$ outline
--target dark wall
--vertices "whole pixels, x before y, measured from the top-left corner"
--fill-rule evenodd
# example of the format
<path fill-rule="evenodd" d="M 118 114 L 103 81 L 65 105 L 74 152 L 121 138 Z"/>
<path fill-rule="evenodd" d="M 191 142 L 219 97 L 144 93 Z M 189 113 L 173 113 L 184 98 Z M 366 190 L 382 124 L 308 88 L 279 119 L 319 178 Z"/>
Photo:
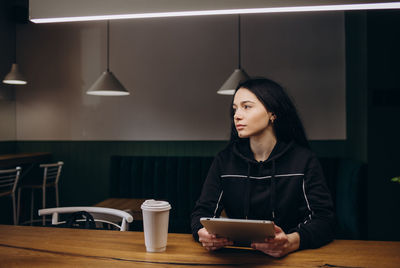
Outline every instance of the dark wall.
<path fill-rule="evenodd" d="M 12 62 L 14 58 L 15 50 L 15 23 L 13 19 L 13 10 L 12 1 L 6 0 L 2 0 L 4 1 L 0 1 L 0 32 L 2 36 L 0 44 L 0 75 L 6 74 L 9 70 Z"/>
<path fill-rule="evenodd" d="M 13 1 L 9 0 L 2 0 L 0 3 L 0 33 L 1 37 L 0 46 L 0 81 L 2 81 L 4 76 L 9 72 L 15 57 L 15 42 L 16 26 L 14 18 L 14 14 Z M 13 90 L 13 86 L 6 85 L 0 82 L 0 99 L 11 99 L 14 97 Z"/>
<path fill-rule="evenodd" d="M 11 0 L 2 0 L 0 3 L 0 37 L 1 35 L 0 44 L 0 105 L 14 97 L 12 86 L 8 86 L 2 83 L 3 77 L 9 72 L 15 53 L 15 23 L 13 19 L 13 6 Z M 0 211 L 2 212 L 0 218 L 0 223 L 8 222 L 12 222 L 12 216 L 11 201 L 7 198 L 0 197 Z M 6 142 L 0 142 L 0 154 L 5 154 L 14 152 L 16 150 L 15 141 L 8 141 Z M 0 127 L 7 127 L 0 123 Z M 0 111 L 5 112 L 5 108 Z"/>
<path fill-rule="evenodd" d="M 16 141 L 0 141 L 0 154 L 11 154 L 16 152 Z"/>
<path fill-rule="evenodd" d="M 385 11 L 362 11 L 346 13 L 346 62 L 347 140 L 347 154 L 351 157 L 368 163 L 368 173 L 365 179 L 367 189 L 368 239 L 381 240 L 400 240 L 400 215 L 398 211 L 398 205 L 400 201 L 400 184 L 395 184 L 389 179 L 400 174 L 400 156 L 399 152 L 400 146 L 399 134 L 400 130 L 399 118 L 400 112 L 400 82 L 398 78 L 400 73 L 400 12 L 396 10 L 387 10 Z"/>
<path fill-rule="evenodd" d="M 384 11 L 368 12 L 367 18 L 368 68 L 368 155 L 369 170 L 368 175 L 369 192 L 368 190 L 369 224 L 369 239 L 400 240 L 400 215 L 399 211 L 400 197 L 400 184 L 391 182 L 390 178 L 400 175 L 400 92 L 400 10 Z"/>
<path fill-rule="evenodd" d="M 367 104 L 368 95 L 367 88 L 367 35 L 366 12 L 347 12 L 345 15 L 345 29 L 346 51 L 346 128 L 347 132 L 346 149 L 346 153 L 349 157 L 363 162 L 367 162 L 367 125 L 368 121 L 367 114 L 368 109 Z"/>

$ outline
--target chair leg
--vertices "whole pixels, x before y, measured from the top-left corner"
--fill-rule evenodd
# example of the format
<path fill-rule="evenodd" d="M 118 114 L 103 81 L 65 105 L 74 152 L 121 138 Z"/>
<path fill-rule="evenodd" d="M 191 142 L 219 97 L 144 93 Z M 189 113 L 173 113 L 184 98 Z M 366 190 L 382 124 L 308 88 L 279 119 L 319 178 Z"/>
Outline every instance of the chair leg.
<path fill-rule="evenodd" d="M 43 187 L 42 190 L 42 209 L 46 208 L 46 187 Z M 42 219 L 42 224 L 44 227 L 45 223 L 45 217 L 43 214 Z"/>
<path fill-rule="evenodd" d="M 56 184 L 55 187 L 56 201 L 56 207 L 59 207 L 59 197 L 58 184 Z"/>
<path fill-rule="evenodd" d="M 32 227 L 33 223 L 33 218 L 34 202 L 34 190 L 32 187 L 31 192 L 31 204 L 30 219 L 30 224 Z"/>
<path fill-rule="evenodd" d="M 19 187 L 18 190 L 17 196 L 18 194 L 17 201 L 17 223 L 19 223 L 20 211 L 20 203 L 21 191 L 21 187 Z"/>
<path fill-rule="evenodd" d="M 15 193 L 12 194 L 13 211 L 13 217 L 14 225 L 17 225 L 17 219 L 16 206 Z"/>

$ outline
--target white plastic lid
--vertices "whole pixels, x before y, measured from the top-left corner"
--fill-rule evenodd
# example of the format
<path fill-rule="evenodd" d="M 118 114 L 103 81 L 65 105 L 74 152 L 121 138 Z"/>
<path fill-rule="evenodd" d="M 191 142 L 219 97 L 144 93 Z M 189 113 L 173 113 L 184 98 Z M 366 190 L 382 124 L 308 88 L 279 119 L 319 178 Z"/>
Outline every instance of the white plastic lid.
<path fill-rule="evenodd" d="M 151 199 L 147 199 L 149 200 L 144 200 L 146 201 L 142 203 L 141 208 L 142 210 L 159 211 L 171 210 L 171 205 L 166 201 L 157 200 Z"/>

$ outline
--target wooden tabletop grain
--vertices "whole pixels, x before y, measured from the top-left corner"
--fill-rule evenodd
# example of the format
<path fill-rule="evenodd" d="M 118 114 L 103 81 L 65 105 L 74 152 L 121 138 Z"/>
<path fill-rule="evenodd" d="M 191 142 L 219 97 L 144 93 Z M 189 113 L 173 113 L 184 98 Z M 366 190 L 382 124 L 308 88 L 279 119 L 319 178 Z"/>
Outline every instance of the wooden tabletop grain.
<path fill-rule="evenodd" d="M 208 252 L 188 234 L 169 234 L 167 250 L 162 253 L 147 253 L 145 249 L 143 232 L 124 232 L 114 231 L 69 229 L 23 226 L 16 226 L 0 225 L 0 267 L 129 267 L 211 267 L 215 266 L 232 267 L 399 267 L 400 259 L 400 242 L 364 241 L 337 240 L 319 249 L 298 251 L 278 260 L 253 250 L 233 249 L 224 249 L 214 252 Z"/>

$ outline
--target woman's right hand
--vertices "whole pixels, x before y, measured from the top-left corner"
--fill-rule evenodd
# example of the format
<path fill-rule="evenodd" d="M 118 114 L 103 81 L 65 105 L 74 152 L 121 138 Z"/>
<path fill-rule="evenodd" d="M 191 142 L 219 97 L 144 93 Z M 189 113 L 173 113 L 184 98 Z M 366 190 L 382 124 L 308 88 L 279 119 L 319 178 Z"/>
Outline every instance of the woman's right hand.
<path fill-rule="evenodd" d="M 206 249 L 210 251 L 216 250 L 228 245 L 233 245 L 233 241 L 231 241 L 228 239 L 223 237 L 219 237 L 217 238 L 214 234 L 210 234 L 203 226 L 198 232 L 199 240 Z"/>

